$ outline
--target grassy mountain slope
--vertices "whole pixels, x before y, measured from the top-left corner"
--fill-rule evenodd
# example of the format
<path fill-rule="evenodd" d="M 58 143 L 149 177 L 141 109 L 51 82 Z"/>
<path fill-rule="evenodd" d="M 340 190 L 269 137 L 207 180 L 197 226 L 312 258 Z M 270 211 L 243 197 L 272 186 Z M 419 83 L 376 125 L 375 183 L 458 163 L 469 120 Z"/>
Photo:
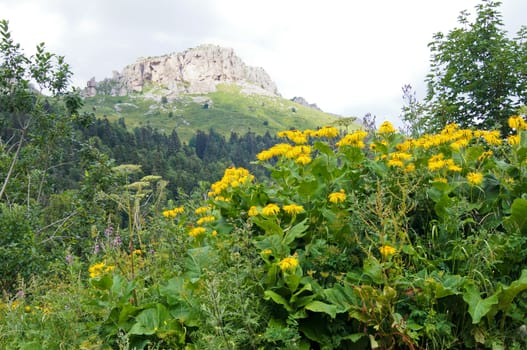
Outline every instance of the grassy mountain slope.
<path fill-rule="evenodd" d="M 263 134 L 268 131 L 273 134 L 278 131 L 293 128 L 302 129 L 315 128 L 334 123 L 339 117 L 306 107 L 283 98 L 257 95 L 247 95 L 240 92 L 240 88 L 235 85 L 219 85 L 217 91 L 206 95 L 185 95 L 166 100 L 160 97 L 164 95 L 162 89 L 153 87 L 140 94 L 125 96 L 117 96 L 99 95 L 85 99 L 85 109 L 94 111 L 98 118 L 106 117 L 113 122 L 123 116 L 128 127 L 131 128 L 149 125 L 162 131 L 169 133 L 175 128 L 182 141 L 188 141 L 197 130 L 207 131 L 211 128 L 227 137 L 232 130 L 243 134 L 250 130 L 258 134 Z"/>

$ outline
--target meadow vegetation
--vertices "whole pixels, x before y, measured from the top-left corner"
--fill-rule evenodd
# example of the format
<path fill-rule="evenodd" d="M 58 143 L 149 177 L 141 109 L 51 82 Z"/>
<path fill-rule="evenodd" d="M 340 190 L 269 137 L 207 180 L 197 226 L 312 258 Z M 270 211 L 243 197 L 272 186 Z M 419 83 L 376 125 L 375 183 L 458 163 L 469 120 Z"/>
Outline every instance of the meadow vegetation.
<path fill-rule="evenodd" d="M 214 162 L 214 154 L 206 150 L 207 142 L 222 143 L 215 132 L 198 134 L 186 145 L 173 136 L 138 128 L 131 139 L 122 120 L 118 129 L 106 128 L 108 120 L 95 120 L 76 91 L 68 91 L 69 68 L 62 57 L 47 52 L 40 44 L 35 55 L 27 58 L 11 38 L 7 21 L 0 21 L 0 172 L 2 180 L 0 190 L 0 348 L 9 349 L 515 349 L 527 348 L 527 121 L 519 99 L 510 100 L 515 113 L 493 122 L 471 123 L 472 115 L 438 113 L 455 110 L 444 95 L 407 106 L 405 120 L 416 122 L 403 134 L 386 121 L 373 130 L 328 126 L 284 130 L 266 138 L 231 135 L 233 146 L 240 140 L 259 149 L 248 166 Z M 201 181 L 189 191 L 171 189 L 167 177 L 184 170 L 161 172 L 159 161 L 173 153 L 178 155 L 171 161 L 188 165 L 187 178 L 200 175 L 199 164 L 209 164 L 214 181 Z M 148 167 L 112 157 L 133 152 L 133 138 L 140 159 L 153 158 Z M 497 3 L 484 0 L 479 11 L 493 17 Z M 492 113 L 500 112 L 491 102 Z M 155 156 L 145 150 L 155 148 Z"/>

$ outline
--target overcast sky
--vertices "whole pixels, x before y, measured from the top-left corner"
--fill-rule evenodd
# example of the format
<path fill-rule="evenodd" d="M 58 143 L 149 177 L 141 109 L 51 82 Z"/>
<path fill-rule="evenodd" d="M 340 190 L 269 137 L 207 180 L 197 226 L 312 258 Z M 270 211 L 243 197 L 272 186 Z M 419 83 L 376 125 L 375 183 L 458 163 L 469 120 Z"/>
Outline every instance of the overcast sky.
<path fill-rule="evenodd" d="M 401 87 L 405 84 L 412 84 L 420 97 L 425 94 L 423 82 L 428 71 L 430 53 L 427 46 L 436 31 L 447 32 L 457 26 L 457 18 L 462 9 L 475 13 L 474 7 L 481 2 L 476 0 L 265 0 L 261 1 L 241 0 L 83 0 L 0 0 L 0 18 L 9 20 L 13 39 L 21 44 L 27 54 L 32 54 L 37 43 L 45 41 L 48 51 L 65 56 L 74 73 L 74 85 L 84 87 L 87 80 L 94 76 L 99 80 L 110 76 L 113 70 L 120 71 L 141 56 L 156 56 L 180 51 L 203 44 L 215 44 L 232 48 L 248 65 L 263 67 L 276 83 L 283 98 L 302 96 L 326 111 L 346 116 L 362 116 L 369 112 L 377 116 L 377 120 L 397 120 L 403 105 Z M 501 10 L 507 31 L 512 35 L 527 21 L 527 0 L 504 0 Z"/>

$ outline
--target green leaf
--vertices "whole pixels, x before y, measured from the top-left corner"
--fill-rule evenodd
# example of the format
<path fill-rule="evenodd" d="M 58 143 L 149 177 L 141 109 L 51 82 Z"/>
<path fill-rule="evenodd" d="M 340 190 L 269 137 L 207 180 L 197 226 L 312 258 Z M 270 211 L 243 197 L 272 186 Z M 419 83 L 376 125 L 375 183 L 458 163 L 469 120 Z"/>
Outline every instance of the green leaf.
<path fill-rule="evenodd" d="M 502 286 L 501 291 L 499 295 L 499 303 L 496 310 L 501 310 L 505 311 L 509 308 L 512 303 L 514 298 L 519 294 L 526 290 L 527 290 L 527 270 L 524 269 L 519 279 L 514 281 L 508 286 Z"/>
<path fill-rule="evenodd" d="M 370 277 L 373 282 L 378 284 L 382 283 L 384 279 L 382 266 L 381 265 L 378 260 L 372 257 L 368 257 L 368 258 L 364 260 L 363 268 L 363 272 L 366 276 Z"/>
<path fill-rule="evenodd" d="M 491 296 L 484 299 L 480 297 L 480 292 L 476 285 L 472 283 L 465 284 L 465 291 L 463 294 L 463 300 L 467 303 L 469 307 L 468 311 L 472 318 L 472 324 L 478 324 L 481 320 L 481 318 L 488 314 L 492 310 L 493 306 L 499 303 L 498 293 L 496 293 Z"/>
<path fill-rule="evenodd" d="M 281 236 L 283 235 L 283 231 L 279 224 L 275 221 L 277 220 L 273 218 L 265 218 L 255 217 L 254 216 L 253 221 L 256 225 L 264 230 L 266 234 L 270 235 L 275 234 L 277 234 Z"/>
<path fill-rule="evenodd" d="M 188 291 L 185 291 L 184 284 L 184 279 L 180 276 L 169 279 L 166 285 L 161 285 L 159 288 L 159 292 L 161 296 L 166 298 L 168 305 L 175 305 L 179 303 L 180 299 L 180 293 L 188 293 Z"/>
<path fill-rule="evenodd" d="M 112 276 L 108 274 L 106 274 L 99 278 L 97 278 L 91 279 L 90 282 L 93 286 L 99 289 L 104 290 L 109 290 L 112 288 L 113 282 Z"/>
<path fill-rule="evenodd" d="M 309 226 L 309 225 L 305 223 L 307 222 L 307 218 L 302 221 L 294 226 L 289 230 L 287 231 L 282 240 L 282 244 L 286 245 L 290 245 L 295 239 L 303 237 L 306 233 L 306 231 Z"/>
<path fill-rule="evenodd" d="M 448 275 L 443 279 L 438 281 L 434 284 L 435 290 L 434 288 L 436 298 L 443 298 L 452 295 L 456 295 L 461 294 L 460 288 L 464 284 L 465 280 L 464 278 L 458 275 Z"/>
<path fill-rule="evenodd" d="M 325 313 L 331 316 L 331 318 L 335 318 L 336 317 L 337 309 L 335 305 L 327 304 L 320 301 L 312 301 L 312 302 L 306 305 L 305 308 L 306 309 L 310 311 L 316 312 L 320 312 Z"/>
<path fill-rule="evenodd" d="M 335 305 L 337 313 L 343 313 L 348 311 L 352 305 L 360 303 L 355 296 L 352 288 L 346 285 L 335 284 L 332 288 L 325 289 L 323 292 L 326 301 L 330 302 L 333 305 Z"/>
<path fill-rule="evenodd" d="M 161 304 L 155 304 L 154 307 L 143 310 L 136 318 L 136 323 L 132 327 L 129 332 L 129 334 L 136 335 L 150 335 L 154 334 L 164 325 L 164 321 L 168 320 L 170 316 L 166 308 Z"/>
<path fill-rule="evenodd" d="M 517 198 L 513 201 L 511 208 L 511 214 L 510 218 L 514 221 L 522 233 L 527 233 L 527 199 Z"/>
<path fill-rule="evenodd" d="M 284 306 L 284 307 L 288 312 L 292 313 L 294 310 L 286 299 L 280 295 L 275 292 L 268 290 L 267 289 L 264 293 L 264 299 L 267 300 L 272 300 L 276 303 Z"/>

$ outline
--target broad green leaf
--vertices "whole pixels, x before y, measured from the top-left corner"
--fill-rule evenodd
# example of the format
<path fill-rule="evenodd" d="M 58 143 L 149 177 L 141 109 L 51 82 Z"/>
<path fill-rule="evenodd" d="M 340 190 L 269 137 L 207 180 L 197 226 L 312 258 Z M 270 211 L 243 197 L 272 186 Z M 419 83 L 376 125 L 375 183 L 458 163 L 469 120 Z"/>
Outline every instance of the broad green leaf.
<path fill-rule="evenodd" d="M 188 293 L 188 291 L 185 291 L 184 284 L 184 279 L 180 276 L 169 279 L 166 284 L 159 287 L 159 291 L 160 295 L 166 298 L 168 305 L 174 305 L 178 304 L 181 299 L 180 296 L 181 293 Z"/>
<path fill-rule="evenodd" d="M 272 300 L 276 303 L 284 306 L 285 309 L 289 312 L 293 312 L 294 310 L 286 299 L 280 295 L 275 292 L 268 290 L 267 289 L 264 293 L 264 299 L 267 300 Z"/>
<path fill-rule="evenodd" d="M 501 310 L 505 311 L 509 308 L 512 303 L 514 298 L 519 294 L 527 290 L 527 270 L 524 269 L 519 279 L 514 281 L 508 286 L 502 286 L 501 291 L 499 295 L 499 303 L 497 306 L 497 310 Z"/>
<path fill-rule="evenodd" d="M 284 236 L 282 240 L 282 244 L 286 245 L 290 245 L 295 239 L 303 237 L 306 233 L 306 231 L 309 226 L 307 223 L 306 225 L 307 219 L 304 219 L 304 220 L 294 226 L 289 230 L 287 232 Z"/>
<path fill-rule="evenodd" d="M 481 298 L 479 289 L 473 283 L 469 283 L 465 285 L 465 291 L 463 294 L 463 300 L 467 303 L 469 307 L 468 311 L 472 318 L 472 324 L 478 324 L 481 320 L 481 318 L 488 314 L 492 309 L 494 305 L 498 304 L 499 301 L 498 294 L 496 293 L 489 297 L 485 298 L 486 299 Z"/>
<path fill-rule="evenodd" d="M 511 219 L 515 222 L 522 233 L 526 233 L 527 229 L 527 199 L 517 198 L 513 202 L 511 208 Z"/>
<path fill-rule="evenodd" d="M 254 217 L 253 222 L 259 227 L 264 230 L 266 234 L 270 235 L 275 234 L 277 234 L 281 236 L 283 235 L 283 231 L 279 224 L 277 223 L 275 219 L 270 218 L 272 219 L 258 217 Z"/>
<path fill-rule="evenodd" d="M 154 334 L 164 325 L 164 321 L 168 320 L 171 317 L 165 307 L 161 304 L 155 304 L 154 307 L 143 310 L 136 318 L 136 323 L 132 327 L 129 332 L 129 334 L 140 335 L 150 335 Z"/>
<path fill-rule="evenodd" d="M 323 293 L 325 300 L 336 306 L 336 313 L 342 313 L 346 312 L 350 309 L 351 305 L 358 304 L 359 302 L 355 296 L 352 288 L 346 285 L 335 284 L 332 288 L 324 289 Z"/>
<path fill-rule="evenodd" d="M 185 266 L 187 270 L 184 275 L 185 277 L 189 279 L 192 284 L 196 282 L 201 278 L 203 268 L 208 267 L 212 262 L 213 253 L 208 245 L 203 247 L 201 247 L 188 250 L 188 254 L 185 260 Z"/>
<path fill-rule="evenodd" d="M 460 288 L 464 285 L 465 279 L 458 275 L 448 275 L 443 279 L 436 281 L 439 283 L 435 283 L 434 286 L 435 297 L 439 299 L 439 298 L 443 298 L 452 295 L 456 295 L 461 294 Z"/>
<path fill-rule="evenodd" d="M 113 279 L 111 275 L 107 274 L 104 275 L 98 278 L 91 279 L 90 282 L 93 286 L 99 289 L 104 290 L 110 290 L 112 287 L 113 283 Z"/>
<path fill-rule="evenodd" d="M 316 312 L 320 312 L 325 313 L 331 316 L 331 318 L 335 318 L 336 317 L 337 309 L 335 305 L 327 304 L 320 301 L 312 301 L 312 302 L 306 305 L 305 308 L 306 309 L 310 311 Z"/>
<path fill-rule="evenodd" d="M 373 282 L 378 284 L 382 283 L 384 279 L 382 266 L 381 265 L 378 260 L 372 257 L 368 257 L 368 258 L 364 260 L 363 268 L 363 272 L 366 276 L 370 277 Z"/>

